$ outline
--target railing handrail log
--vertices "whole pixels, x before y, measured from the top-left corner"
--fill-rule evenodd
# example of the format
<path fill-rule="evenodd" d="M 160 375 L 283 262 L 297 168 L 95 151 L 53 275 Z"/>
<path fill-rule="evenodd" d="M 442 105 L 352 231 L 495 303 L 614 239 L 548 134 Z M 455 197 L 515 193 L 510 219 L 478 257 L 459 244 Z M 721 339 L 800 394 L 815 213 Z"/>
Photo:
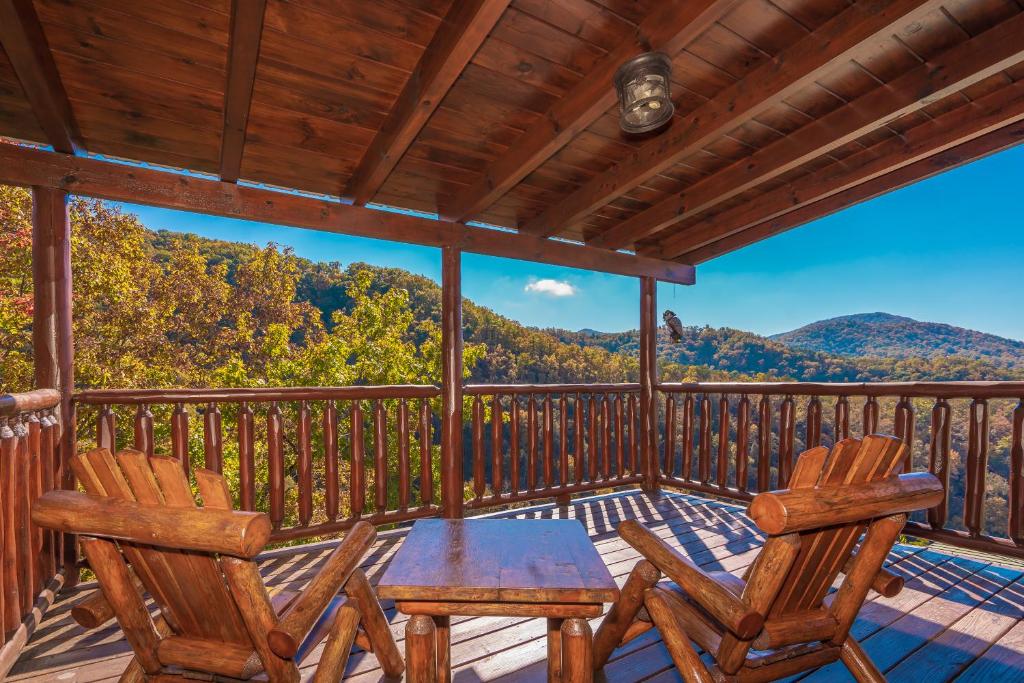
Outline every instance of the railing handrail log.
<path fill-rule="evenodd" d="M 38 389 L 29 392 L 9 394 L 0 394 L 0 416 L 12 416 L 31 411 L 56 407 L 60 402 L 61 396 L 59 391 L 55 389 Z"/>
<path fill-rule="evenodd" d="M 685 383 L 660 383 L 657 388 L 662 392 L 677 393 L 746 394 L 751 395 L 852 396 L 934 398 L 1018 399 L 1024 397 L 1024 381 L 952 381 L 948 382 L 871 382 L 849 383 L 783 382 L 707 382 Z"/>
<path fill-rule="evenodd" d="M 501 394 L 505 395 L 544 394 L 606 393 L 623 393 L 638 392 L 640 388 L 640 383 L 604 383 L 600 384 L 481 384 L 465 385 L 463 392 L 467 395 L 486 395 Z"/>
<path fill-rule="evenodd" d="M 384 385 L 377 386 L 254 388 L 220 389 L 157 389 L 83 390 L 75 393 L 74 398 L 78 403 L 95 405 L 110 404 L 126 405 L 178 403 L 194 404 L 243 401 L 254 402 L 336 400 L 347 400 L 435 398 L 440 396 L 440 388 L 433 385 Z"/>

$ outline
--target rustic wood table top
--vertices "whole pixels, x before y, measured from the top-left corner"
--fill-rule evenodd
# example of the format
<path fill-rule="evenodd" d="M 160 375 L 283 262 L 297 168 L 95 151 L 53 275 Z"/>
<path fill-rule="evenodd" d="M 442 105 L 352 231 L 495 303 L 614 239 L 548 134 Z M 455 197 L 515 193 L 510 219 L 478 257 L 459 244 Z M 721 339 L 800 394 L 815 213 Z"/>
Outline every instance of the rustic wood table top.
<path fill-rule="evenodd" d="M 582 525 L 576 520 L 509 520 L 505 519 L 455 520 L 427 519 L 417 521 L 389 565 L 377 587 L 379 597 L 405 601 L 498 602 L 536 603 L 608 603 L 618 599 L 618 588 Z"/>

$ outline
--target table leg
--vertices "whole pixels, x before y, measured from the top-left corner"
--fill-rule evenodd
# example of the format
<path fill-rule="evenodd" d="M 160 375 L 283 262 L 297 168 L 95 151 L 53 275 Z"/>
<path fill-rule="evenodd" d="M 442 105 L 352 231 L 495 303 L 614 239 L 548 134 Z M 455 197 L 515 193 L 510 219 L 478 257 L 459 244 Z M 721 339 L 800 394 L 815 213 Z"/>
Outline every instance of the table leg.
<path fill-rule="evenodd" d="M 561 683 L 562 679 L 562 639 L 561 630 L 563 618 L 547 618 L 547 642 L 548 672 L 547 677 L 548 683 Z"/>
<path fill-rule="evenodd" d="M 412 615 L 407 623 L 405 632 L 406 636 L 406 656 L 407 678 L 408 683 L 438 683 L 436 653 L 436 630 L 433 618 L 427 615 Z"/>
<path fill-rule="evenodd" d="M 592 647 L 592 630 L 587 620 L 582 618 L 571 618 L 564 621 L 561 628 L 562 644 L 562 675 L 565 683 L 592 683 L 594 678 Z"/>
<path fill-rule="evenodd" d="M 436 662 L 438 683 L 451 683 L 450 632 L 450 617 L 446 615 L 444 616 L 434 616 L 436 651 Z"/>

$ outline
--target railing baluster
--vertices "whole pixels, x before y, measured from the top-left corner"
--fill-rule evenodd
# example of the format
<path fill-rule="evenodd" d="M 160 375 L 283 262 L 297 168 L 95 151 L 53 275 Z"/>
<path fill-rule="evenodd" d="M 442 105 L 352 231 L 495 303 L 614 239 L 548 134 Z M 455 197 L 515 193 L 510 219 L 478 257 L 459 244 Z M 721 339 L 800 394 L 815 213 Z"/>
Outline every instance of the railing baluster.
<path fill-rule="evenodd" d="M 748 488 L 749 429 L 750 425 L 750 400 L 745 394 L 740 397 L 737 407 L 737 430 L 736 453 L 736 486 L 739 491 L 746 492 Z"/>
<path fill-rule="evenodd" d="M 694 416 L 695 402 L 693 394 L 687 393 L 684 398 L 682 409 L 681 442 L 681 477 L 686 480 L 692 480 L 692 464 L 694 428 Z"/>
<path fill-rule="evenodd" d="M 105 448 L 112 452 L 116 451 L 116 415 L 110 405 L 105 404 L 100 406 L 98 418 L 97 431 L 97 446 L 100 448 Z"/>
<path fill-rule="evenodd" d="M 623 411 L 623 397 L 621 393 L 615 393 L 615 445 L 616 467 L 616 475 L 620 478 L 625 476 L 624 464 Z"/>
<path fill-rule="evenodd" d="M 237 424 L 237 430 L 239 453 L 240 503 L 242 510 L 251 511 L 255 510 L 255 473 L 254 450 L 254 417 L 253 412 L 247 402 L 242 402 L 238 411 Z"/>
<path fill-rule="evenodd" d="M 1024 545 L 1024 397 L 1018 403 L 1013 413 L 1010 458 L 1009 489 L 1008 500 L 1009 504 L 1008 535 L 1013 542 L 1019 546 Z"/>
<path fill-rule="evenodd" d="M 989 428 L 988 403 L 986 399 L 973 399 L 969 412 L 970 420 L 968 440 L 968 452 L 966 466 L 966 483 L 964 501 L 964 515 L 965 525 L 972 536 L 977 538 L 981 533 L 984 517 L 986 486 L 986 473 L 988 468 Z"/>
<path fill-rule="evenodd" d="M 877 431 L 879 415 L 879 406 L 875 396 L 871 395 L 866 397 L 865 403 L 863 408 L 862 433 L 864 436 L 876 433 Z"/>
<path fill-rule="evenodd" d="M 771 397 L 765 393 L 759 403 L 759 414 L 758 427 L 759 447 L 757 467 L 757 492 L 770 491 L 771 438 L 772 434 L 772 406 Z"/>
<path fill-rule="evenodd" d="M 673 477 L 675 470 L 676 435 L 675 430 L 676 413 L 675 398 L 673 394 L 667 394 L 665 401 L 665 435 L 664 458 L 664 474 L 669 477 Z"/>
<path fill-rule="evenodd" d="M 510 491 L 512 496 L 516 496 L 520 488 L 520 447 L 519 440 L 520 408 L 517 394 L 511 394 L 510 399 Z"/>
<path fill-rule="evenodd" d="M 611 476 L 611 462 L 612 458 L 611 453 L 611 408 L 609 400 L 609 396 L 606 392 L 600 400 L 601 404 L 601 428 L 602 473 L 603 479 L 607 481 Z"/>
<path fill-rule="evenodd" d="M 591 394 L 587 403 L 587 463 L 588 481 L 592 482 L 596 481 L 598 476 L 597 441 L 597 408 L 595 398 L 593 394 Z"/>
<path fill-rule="evenodd" d="M 419 436 L 420 448 L 420 494 L 422 505 L 427 506 L 432 505 L 433 501 L 432 441 L 431 436 L 431 411 L 429 399 L 423 398 L 420 402 Z"/>
<path fill-rule="evenodd" d="M 338 462 L 339 458 L 338 443 L 338 416 L 335 402 L 328 398 L 325 402 L 322 418 L 322 428 L 324 451 L 325 485 L 325 510 L 328 520 L 335 521 L 339 513 L 339 477 Z"/>
<path fill-rule="evenodd" d="M 153 416 L 147 404 L 141 404 L 137 407 L 134 424 L 134 445 L 135 449 L 141 451 L 151 458 L 154 454 L 153 433 Z"/>
<path fill-rule="evenodd" d="M 299 509 L 299 521 L 302 526 L 308 526 L 312 518 L 312 487 L 311 416 L 307 401 L 301 401 L 299 405 L 297 433 L 298 448 L 296 465 L 297 465 Z"/>
<path fill-rule="evenodd" d="M 15 468 L 15 489 L 17 493 L 16 506 L 17 560 L 20 603 L 20 611 L 22 618 L 31 610 L 34 599 L 29 503 L 30 487 L 29 479 L 30 469 L 27 436 L 28 429 L 22 417 L 18 417 L 12 427 L 17 441 Z"/>
<path fill-rule="evenodd" d="M 950 478 L 949 460 L 950 456 L 950 406 L 944 398 L 939 398 L 932 410 L 930 439 L 929 468 L 930 472 L 939 478 L 947 494 L 936 506 L 928 510 L 928 521 L 930 526 L 936 530 L 942 529 L 945 525 L 948 513 L 948 497 Z"/>
<path fill-rule="evenodd" d="M 628 454 L 629 462 L 628 469 L 634 476 L 637 472 L 637 450 L 638 446 L 637 429 L 637 395 L 631 392 L 628 397 Z"/>
<path fill-rule="evenodd" d="M 18 570 L 17 559 L 18 555 L 17 536 L 18 523 L 16 518 L 18 494 L 16 478 L 16 465 L 18 445 L 18 440 L 9 420 L 0 419 L 0 495 L 0 517 L 4 525 L 2 537 L 2 586 L 3 596 L 2 607 L 3 611 L 2 630 L 4 635 L 14 630 L 21 619 Z"/>
<path fill-rule="evenodd" d="M 819 396 L 812 396 L 809 401 L 807 406 L 807 410 L 805 438 L 806 448 L 811 449 L 821 445 L 822 415 L 822 404 Z"/>
<path fill-rule="evenodd" d="M 375 399 L 373 420 L 374 430 L 374 466 L 375 488 L 375 513 L 386 512 L 388 499 L 387 434 L 387 415 L 385 406 L 382 399 Z"/>
<path fill-rule="evenodd" d="M 528 400 L 527 409 L 527 479 L 526 488 L 529 493 L 536 489 L 537 477 L 536 461 L 537 457 L 537 409 L 535 396 L 531 393 Z"/>
<path fill-rule="evenodd" d="M 206 468 L 220 473 L 223 469 L 222 417 L 218 405 L 212 402 L 208 404 L 204 417 L 204 442 L 205 464 Z"/>
<path fill-rule="evenodd" d="M 406 398 L 401 398 L 398 405 L 397 422 L 399 485 L 399 511 L 408 511 L 410 496 L 410 462 L 409 439 L 409 417 L 408 404 Z"/>
<path fill-rule="evenodd" d="M 584 446 L 585 442 L 584 437 L 585 422 L 584 411 L 584 399 L 578 392 L 575 397 L 574 406 L 574 433 L 575 439 L 574 468 L 575 480 L 577 485 L 582 483 L 584 479 L 584 469 L 585 465 Z"/>
<path fill-rule="evenodd" d="M 364 419 L 361 401 L 357 400 L 352 401 L 350 413 L 350 504 L 353 517 L 360 517 L 365 509 L 366 482 L 365 477 L 365 458 Z"/>
<path fill-rule="evenodd" d="M 543 410 L 543 474 L 545 487 L 550 489 L 553 485 L 553 407 L 551 393 L 545 395 Z"/>
<path fill-rule="evenodd" d="M 569 441 L 568 400 L 567 395 L 563 392 L 560 397 L 559 402 L 559 443 L 560 447 L 559 460 L 559 482 L 562 487 L 569 485 Z"/>
<path fill-rule="evenodd" d="M 794 455 L 795 421 L 795 411 L 794 400 L 791 395 L 787 395 L 782 402 L 780 408 L 779 439 L 780 443 L 779 450 L 779 487 L 784 489 L 787 485 L 792 471 Z"/>
<path fill-rule="evenodd" d="M 42 491 L 46 492 L 57 488 L 54 476 L 57 452 L 57 446 L 56 439 L 59 432 L 56 420 L 50 411 L 46 411 L 41 419 L 40 447 L 41 481 Z M 45 571 L 44 582 L 56 573 L 58 567 L 57 548 L 57 533 L 52 531 L 45 531 L 43 535 L 43 566 Z M 2 533 L 2 522 L 0 522 L 0 533 Z"/>
<path fill-rule="evenodd" d="M 710 450 L 712 434 L 711 427 L 711 401 L 708 394 L 703 394 L 700 400 L 700 413 L 698 455 L 698 469 L 699 479 L 702 484 L 707 484 L 710 479 L 711 464 L 710 459 Z"/>
<path fill-rule="evenodd" d="M 41 426 L 38 414 L 32 411 L 25 419 L 28 430 L 27 443 L 29 494 L 27 502 L 28 514 L 32 543 L 30 550 L 32 586 L 32 597 L 38 595 L 44 583 L 49 577 L 45 576 L 44 559 L 42 555 L 43 545 L 43 530 L 31 522 L 30 516 L 31 510 L 39 496 L 43 494 L 42 477 L 42 465 L 40 460 L 41 448 Z"/>
<path fill-rule="evenodd" d="M 482 398 L 478 395 L 474 397 L 471 416 L 474 489 L 475 501 L 481 501 L 485 492 L 485 479 L 483 431 L 484 415 Z"/>
<path fill-rule="evenodd" d="M 900 398 L 896 405 L 894 417 L 894 435 L 906 444 L 906 452 L 902 466 L 902 472 L 911 472 L 913 467 L 913 452 L 915 440 L 915 417 L 913 404 L 909 398 L 904 396 Z"/>
<path fill-rule="evenodd" d="M 270 488 L 270 518 L 275 529 L 279 529 L 284 518 L 284 468 L 282 422 L 282 414 L 277 401 L 271 403 L 267 417 L 268 461 L 268 472 Z"/>
<path fill-rule="evenodd" d="M 717 468 L 717 484 L 719 488 L 726 488 L 728 481 L 729 431 L 730 427 L 730 416 L 728 396 L 726 394 L 722 394 L 719 401 L 719 424 Z"/>
<path fill-rule="evenodd" d="M 492 491 L 494 496 L 500 496 L 504 488 L 503 484 L 502 461 L 503 457 L 502 410 L 500 394 L 495 394 L 492 399 L 491 407 L 492 447 Z"/>
<path fill-rule="evenodd" d="M 189 429 L 189 416 L 183 404 L 179 402 L 175 406 L 171 421 L 171 433 L 172 455 L 180 461 L 186 477 L 190 475 L 190 462 L 189 439 L 188 433 Z"/>
<path fill-rule="evenodd" d="M 846 396 L 838 396 L 835 406 L 834 437 L 836 442 L 848 438 L 850 434 L 849 425 L 849 403 Z"/>

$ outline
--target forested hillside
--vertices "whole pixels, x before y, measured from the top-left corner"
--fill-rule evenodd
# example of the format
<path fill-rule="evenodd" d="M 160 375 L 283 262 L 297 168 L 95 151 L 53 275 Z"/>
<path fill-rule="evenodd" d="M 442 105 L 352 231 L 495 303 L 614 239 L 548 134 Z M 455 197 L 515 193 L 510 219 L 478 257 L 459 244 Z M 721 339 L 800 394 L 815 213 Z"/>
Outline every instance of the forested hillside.
<path fill-rule="evenodd" d="M 946 324 L 918 321 L 910 318 L 883 313 L 865 313 L 833 318 L 816 322 L 769 338 L 791 348 L 858 357 L 868 356 L 892 358 L 959 356 L 983 361 L 997 367 L 1024 369 L 1024 342 Z"/>

